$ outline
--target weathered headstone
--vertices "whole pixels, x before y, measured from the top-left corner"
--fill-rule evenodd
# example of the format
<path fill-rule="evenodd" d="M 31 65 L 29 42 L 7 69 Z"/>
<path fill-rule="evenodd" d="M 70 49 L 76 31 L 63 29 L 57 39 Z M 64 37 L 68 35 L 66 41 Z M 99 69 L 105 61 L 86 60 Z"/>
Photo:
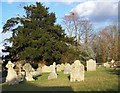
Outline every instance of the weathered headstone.
<path fill-rule="evenodd" d="M 28 63 L 27 63 L 23 66 L 23 70 L 25 70 L 26 74 L 25 79 L 28 81 L 34 81 L 33 76 L 32 72 L 33 74 L 33 69 L 31 65 Z"/>
<path fill-rule="evenodd" d="M 87 61 L 87 71 L 96 71 L 96 61 L 92 59 L 91 59 Z"/>
<path fill-rule="evenodd" d="M 115 62 L 112 58 L 111 63 L 113 64 Z"/>
<path fill-rule="evenodd" d="M 115 60 L 112 59 L 110 64 L 113 69 L 115 61 Z"/>
<path fill-rule="evenodd" d="M 79 62 L 81 61 L 77 60 L 71 65 L 70 79 L 71 82 L 80 81 L 84 81 L 84 65 Z"/>
<path fill-rule="evenodd" d="M 50 73 L 51 71 L 51 70 L 50 66 L 48 66 L 44 65 L 42 68 L 42 73 Z"/>
<path fill-rule="evenodd" d="M 70 74 L 71 67 L 69 63 L 66 63 L 64 69 L 64 74 Z"/>
<path fill-rule="evenodd" d="M 6 81 L 9 85 L 13 85 L 19 83 L 20 81 L 19 82 L 17 74 L 13 68 L 15 65 L 10 61 L 9 60 L 6 66 L 7 69 L 8 67 L 8 73 L 7 74 Z"/>
<path fill-rule="evenodd" d="M 48 77 L 48 80 L 55 79 L 57 78 L 57 75 L 55 70 L 55 66 L 54 65 L 50 65 L 51 71 Z"/>
<path fill-rule="evenodd" d="M 21 76 L 21 72 L 22 64 L 18 63 L 16 64 L 18 68 L 18 75 Z"/>
<path fill-rule="evenodd" d="M 107 62 L 102 64 L 104 65 L 103 66 L 107 68 L 110 68 L 110 64 Z"/>
<path fill-rule="evenodd" d="M 62 63 L 61 66 L 61 70 L 64 70 L 65 65 Z"/>
<path fill-rule="evenodd" d="M 42 68 L 40 67 L 38 67 L 37 70 L 38 71 L 41 73 L 42 73 Z"/>
<path fill-rule="evenodd" d="M 53 64 L 54 68 L 56 68 L 56 63 L 54 61 Z"/>
<path fill-rule="evenodd" d="M 55 67 L 57 67 L 57 72 L 61 71 L 62 69 L 61 70 L 61 65 L 59 64 Z"/>

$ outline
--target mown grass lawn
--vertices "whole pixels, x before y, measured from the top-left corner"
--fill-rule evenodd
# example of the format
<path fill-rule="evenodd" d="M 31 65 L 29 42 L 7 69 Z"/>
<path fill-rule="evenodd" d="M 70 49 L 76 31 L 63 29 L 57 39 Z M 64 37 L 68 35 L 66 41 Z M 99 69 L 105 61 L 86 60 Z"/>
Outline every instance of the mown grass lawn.
<path fill-rule="evenodd" d="M 113 69 L 100 67 L 99 69 L 98 67 L 96 71 L 85 71 L 85 80 L 81 82 L 70 82 L 68 77 L 70 76 L 68 75 L 63 74 L 63 72 L 58 72 L 57 75 L 58 73 L 58 78 L 53 80 L 49 80 L 47 79 L 48 75 L 49 74 L 42 74 L 41 77 L 40 75 L 36 81 L 28 82 L 22 82 L 19 84 L 11 86 L 10 84 L 10 86 L 5 83 L 2 84 L 2 91 L 119 91 L 118 84 L 118 80 L 120 76 L 120 69 L 114 70 Z"/>

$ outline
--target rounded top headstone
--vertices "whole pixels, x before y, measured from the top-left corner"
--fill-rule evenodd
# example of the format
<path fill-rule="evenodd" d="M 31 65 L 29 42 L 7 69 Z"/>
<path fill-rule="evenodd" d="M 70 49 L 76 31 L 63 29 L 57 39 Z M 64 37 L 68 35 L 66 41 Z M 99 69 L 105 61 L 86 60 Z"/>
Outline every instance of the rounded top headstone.
<path fill-rule="evenodd" d="M 8 69 L 9 65 L 10 67 L 14 67 L 15 66 L 14 63 L 13 63 L 10 61 L 9 60 L 6 66 Z"/>

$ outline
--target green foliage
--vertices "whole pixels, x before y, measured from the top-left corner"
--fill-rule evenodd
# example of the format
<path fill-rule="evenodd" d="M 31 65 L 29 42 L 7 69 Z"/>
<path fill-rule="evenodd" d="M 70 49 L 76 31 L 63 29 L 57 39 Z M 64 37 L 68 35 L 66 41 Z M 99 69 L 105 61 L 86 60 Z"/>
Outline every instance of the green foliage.
<path fill-rule="evenodd" d="M 94 54 L 93 50 L 90 48 L 86 49 L 84 49 L 80 52 L 83 52 L 81 53 L 83 60 L 86 60 L 84 61 L 91 59 L 92 57 L 93 59 L 95 55 Z"/>
<path fill-rule="evenodd" d="M 67 43 L 71 42 L 72 40 L 65 36 L 64 31 L 60 25 L 57 25 L 55 24 L 56 18 L 54 13 L 50 13 L 48 12 L 48 8 L 44 6 L 40 3 L 36 3 L 36 5 L 32 5 L 26 6 L 24 8 L 26 12 L 26 16 L 25 14 L 23 18 L 17 17 L 13 19 L 16 19 L 11 27 L 17 23 L 19 22 L 22 25 L 20 25 L 15 28 L 16 30 L 16 32 L 15 33 L 13 28 L 12 31 L 16 34 L 10 38 L 9 41 L 13 43 L 11 49 L 8 51 L 11 55 L 11 59 L 25 60 L 30 61 L 40 61 L 40 60 L 48 62 L 48 64 L 53 64 L 51 63 L 55 61 L 58 62 L 61 58 L 62 54 L 66 52 L 67 50 Z M 9 19 L 5 25 L 4 24 L 3 30 L 7 31 L 7 24 L 13 23 L 11 19 L 13 18 Z"/>

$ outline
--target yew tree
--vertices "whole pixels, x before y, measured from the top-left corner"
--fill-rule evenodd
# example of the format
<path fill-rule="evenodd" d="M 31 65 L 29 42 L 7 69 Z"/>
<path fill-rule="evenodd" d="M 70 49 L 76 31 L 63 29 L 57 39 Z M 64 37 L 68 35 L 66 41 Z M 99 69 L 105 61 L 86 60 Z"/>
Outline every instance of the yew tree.
<path fill-rule="evenodd" d="M 12 60 L 18 60 L 37 61 L 44 61 L 50 64 L 55 61 L 58 62 L 60 61 L 62 54 L 66 52 L 68 48 L 69 38 L 65 35 L 64 31 L 60 25 L 56 24 L 55 23 L 56 20 L 55 13 L 49 13 L 48 8 L 49 10 L 49 8 L 42 5 L 41 3 L 37 2 L 36 5 L 30 5 L 24 6 L 25 12 L 26 10 L 26 15 L 23 15 L 23 17 L 19 17 L 9 19 L 6 23 L 3 28 L 3 32 L 12 31 L 13 34 L 11 38 L 8 39 L 8 41 L 12 43 L 12 46 L 8 49 L 10 50 L 4 49 L 8 52 L 9 52 L 10 57 L 8 57 Z"/>

